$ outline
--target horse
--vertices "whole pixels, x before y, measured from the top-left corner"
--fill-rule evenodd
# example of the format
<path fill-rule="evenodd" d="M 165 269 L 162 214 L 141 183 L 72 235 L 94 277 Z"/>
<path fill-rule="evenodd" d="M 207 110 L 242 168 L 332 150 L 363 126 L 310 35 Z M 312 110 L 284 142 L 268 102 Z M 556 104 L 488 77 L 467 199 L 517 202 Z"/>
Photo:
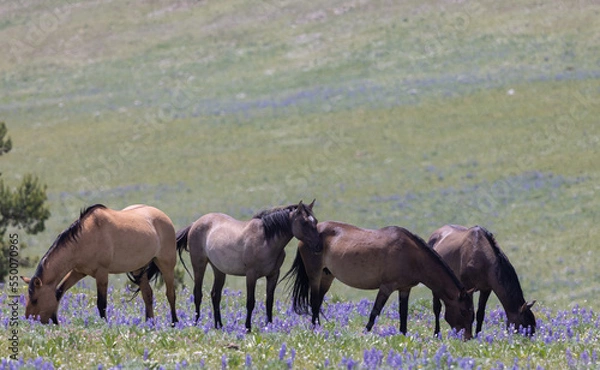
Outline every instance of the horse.
<path fill-rule="evenodd" d="M 531 336 L 535 333 L 536 325 L 535 317 L 531 309 L 535 302 L 527 303 L 524 298 L 522 289 L 516 272 L 509 260 L 499 247 L 492 233 L 480 226 L 470 228 L 454 225 L 445 225 L 431 235 L 428 242 L 429 246 L 439 253 L 452 269 L 467 289 L 473 289 L 480 292 L 477 313 L 476 333 L 481 332 L 485 311 L 486 303 L 492 291 L 497 295 L 507 315 L 507 327 L 514 325 L 516 329 L 523 326 Z M 436 331 L 439 331 L 439 314 L 441 307 L 438 299 L 434 296 L 433 306 L 436 317 Z"/>
<path fill-rule="evenodd" d="M 202 299 L 202 285 L 207 264 L 211 265 L 214 275 L 214 280 L 211 292 L 215 329 L 223 327 L 220 309 L 221 294 L 227 274 L 246 277 L 247 300 L 246 304 L 247 314 L 245 325 L 247 332 L 251 332 L 251 318 L 255 303 L 255 287 L 258 278 L 266 277 L 266 299 L 267 321 L 272 323 L 272 316 L 274 293 L 285 256 L 284 248 L 293 237 L 313 244 L 318 240 L 317 221 L 312 211 L 314 200 L 308 207 L 300 201 L 297 205 L 275 208 L 257 213 L 248 221 L 241 221 L 220 213 L 210 213 L 202 216 L 193 223 L 177 232 L 177 245 L 180 255 L 184 249 L 189 250 L 194 276 L 194 298 L 197 322 L 199 318 Z"/>
<path fill-rule="evenodd" d="M 312 313 L 312 325 L 320 324 L 319 313 L 325 295 L 336 278 L 346 285 L 364 290 L 379 289 L 365 330 L 370 331 L 389 297 L 395 291 L 399 291 L 400 333 L 407 334 L 408 301 L 411 288 L 422 283 L 438 295 L 446 305 L 446 319 L 451 326 L 459 331 L 464 329 L 464 339 L 470 339 L 473 319 L 473 305 L 471 293 L 466 290 L 452 271 L 435 251 L 428 247 L 424 240 L 402 227 L 390 226 L 377 230 L 366 229 L 335 221 L 328 221 L 317 224 L 321 242 L 313 245 L 301 241 L 292 266 L 283 279 L 293 278 L 292 289 L 292 307 L 297 314 L 308 314 L 309 303 Z"/>
<path fill-rule="evenodd" d="M 154 317 L 152 304 L 153 294 L 150 282 L 162 274 L 166 287 L 166 294 L 171 310 L 171 317 L 173 325 L 178 321 L 175 308 L 174 270 L 177 260 L 174 226 L 168 216 L 158 209 L 144 205 L 133 205 L 121 210 L 112 210 L 101 204 L 96 204 L 81 211 L 78 219 L 59 235 L 40 261 L 32 278 L 20 277 L 28 284 L 28 294 L 25 312 L 26 317 L 38 317 L 42 323 L 47 324 L 51 319 L 53 324 L 58 324 L 57 316 L 58 304 L 64 293 L 80 280 L 87 276 L 95 277 L 97 290 L 97 305 L 100 317 L 106 320 L 108 274 L 128 273 L 129 278 L 140 287 L 145 305 L 146 319 Z"/>

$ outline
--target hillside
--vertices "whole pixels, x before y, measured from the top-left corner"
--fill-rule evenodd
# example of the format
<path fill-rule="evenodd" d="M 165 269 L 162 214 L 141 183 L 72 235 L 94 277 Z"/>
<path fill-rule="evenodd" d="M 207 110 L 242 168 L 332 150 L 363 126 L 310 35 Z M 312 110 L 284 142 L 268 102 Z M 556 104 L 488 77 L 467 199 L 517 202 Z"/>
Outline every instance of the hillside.
<path fill-rule="evenodd" d="M 600 123 L 600 5 L 592 1 L 506 1 L 502 2 L 356 1 L 90 1 L 64 1 L 0 3 L 0 35 L 4 57 L 0 59 L 0 120 L 7 123 L 14 150 L 0 161 L 4 181 L 16 184 L 25 173 L 36 173 L 47 185 L 52 216 L 43 235 L 20 235 L 29 246 L 22 255 L 40 255 L 77 216 L 80 208 L 99 202 L 116 209 L 135 203 L 148 203 L 164 210 L 180 228 L 207 212 L 224 212 L 243 219 L 263 208 L 317 198 L 315 212 L 319 220 L 335 219 L 373 228 L 401 224 L 424 238 L 445 223 L 486 226 L 492 231 L 519 273 L 526 297 L 554 309 L 578 305 L 600 310 L 599 260 L 600 218 Z M 333 294 L 342 299 L 374 296 L 374 292 L 363 293 L 336 285 Z M 288 248 L 288 266 L 295 251 L 295 241 Z M 239 280 L 228 279 L 229 286 L 243 287 Z M 416 295 L 430 297 L 423 288 Z"/>

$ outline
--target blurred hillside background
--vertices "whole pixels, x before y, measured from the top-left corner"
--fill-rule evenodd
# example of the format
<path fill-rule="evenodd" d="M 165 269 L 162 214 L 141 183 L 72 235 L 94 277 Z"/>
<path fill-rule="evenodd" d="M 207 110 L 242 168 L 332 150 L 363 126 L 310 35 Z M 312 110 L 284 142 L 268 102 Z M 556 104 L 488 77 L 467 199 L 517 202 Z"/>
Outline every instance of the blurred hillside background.
<path fill-rule="evenodd" d="M 36 173 L 47 186 L 51 215 L 44 233 L 30 237 L 20 230 L 20 239 L 30 246 L 21 251 L 22 258 L 43 255 L 58 233 L 67 227 L 85 206 L 100 202 L 117 209 L 135 203 L 151 204 L 169 213 L 177 228 L 184 227 L 206 212 L 223 212 L 245 220 L 261 209 L 316 199 L 315 212 L 319 220 L 339 220 L 370 228 L 399 224 L 426 238 L 442 224 L 482 225 L 492 231 L 519 274 L 526 298 L 555 309 L 578 305 L 600 310 L 600 196 L 600 3 L 593 1 L 320 1 L 90 1 L 0 1 L 0 121 L 6 122 L 13 145 L 12 153 L 0 160 L 0 170 L 6 185 L 17 184 L 25 173 Z M 338 299 L 374 298 L 375 293 L 350 289 L 336 283 L 331 294 Z M 244 289 L 243 279 L 228 277 L 226 287 Z M 286 269 L 295 254 L 296 240 L 287 247 Z M 414 296 L 430 299 L 429 291 L 418 287 Z M 277 296 L 283 300 L 285 288 L 279 287 Z M 204 290 L 210 290 L 211 271 Z"/>

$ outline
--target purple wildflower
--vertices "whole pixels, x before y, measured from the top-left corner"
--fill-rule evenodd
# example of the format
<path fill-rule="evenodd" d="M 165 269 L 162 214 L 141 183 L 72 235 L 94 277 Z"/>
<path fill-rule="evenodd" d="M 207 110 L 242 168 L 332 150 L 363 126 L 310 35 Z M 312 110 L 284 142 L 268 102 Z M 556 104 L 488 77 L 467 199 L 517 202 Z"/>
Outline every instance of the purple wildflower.
<path fill-rule="evenodd" d="M 223 370 L 227 369 L 227 357 L 224 353 L 221 360 L 221 366 L 222 364 L 221 369 Z"/>
<path fill-rule="evenodd" d="M 446 353 L 447 352 L 447 348 L 446 344 L 443 344 L 438 350 L 434 356 L 434 360 L 437 367 L 439 368 L 441 365 L 441 361 Z"/>
<path fill-rule="evenodd" d="M 381 367 L 383 360 L 383 352 L 374 348 L 369 351 L 370 350 L 365 350 L 363 356 L 363 362 L 365 367 L 369 369 L 376 369 L 380 367 Z"/>
<path fill-rule="evenodd" d="M 583 365 L 587 366 L 591 364 L 589 352 L 586 350 L 580 354 L 580 359 Z"/>
<path fill-rule="evenodd" d="M 343 357 L 341 362 L 340 365 L 340 366 L 344 367 L 349 370 L 351 370 L 357 366 L 359 364 L 350 358 Z"/>
<path fill-rule="evenodd" d="M 245 367 L 247 368 L 251 368 L 252 366 L 252 358 L 250 354 L 248 353 L 246 354 L 245 363 Z"/>
<path fill-rule="evenodd" d="M 575 361 L 569 348 L 567 348 L 565 353 L 567 361 L 567 363 L 570 368 L 574 368 L 576 365 L 576 361 Z"/>
<path fill-rule="evenodd" d="M 286 343 L 283 343 L 279 352 L 279 360 L 283 360 L 286 354 L 287 348 Z"/>

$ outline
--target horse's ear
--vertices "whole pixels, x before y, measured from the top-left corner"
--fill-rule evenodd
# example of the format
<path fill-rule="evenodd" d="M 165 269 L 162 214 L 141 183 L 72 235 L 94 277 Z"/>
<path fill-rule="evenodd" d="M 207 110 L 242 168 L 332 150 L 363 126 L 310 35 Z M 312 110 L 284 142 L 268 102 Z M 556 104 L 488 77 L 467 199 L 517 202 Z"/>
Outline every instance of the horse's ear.
<path fill-rule="evenodd" d="M 532 306 L 536 303 L 536 300 L 534 300 L 530 303 L 525 302 L 522 306 L 520 310 L 522 312 L 527 311 L 525 310 L 530 310 Z"/>
<path fill-rule="evenodd" d="M 34 285 L 37 289 L 38 288 L 42 286 L 42 282 L 40 278 L 36 277 L 33 278 Z"/>
<path fill-rule="evenodd" d="M 314 204 L 316 200 L 316 197 L 308 206 L 309 210 L 310 210 L 312 211 Z"/>
<path fill-rule="evenodd" d="M 21 276 L 19 277 L 27 284 L 29 284 L 31 280 L 29 277 Z"/>

